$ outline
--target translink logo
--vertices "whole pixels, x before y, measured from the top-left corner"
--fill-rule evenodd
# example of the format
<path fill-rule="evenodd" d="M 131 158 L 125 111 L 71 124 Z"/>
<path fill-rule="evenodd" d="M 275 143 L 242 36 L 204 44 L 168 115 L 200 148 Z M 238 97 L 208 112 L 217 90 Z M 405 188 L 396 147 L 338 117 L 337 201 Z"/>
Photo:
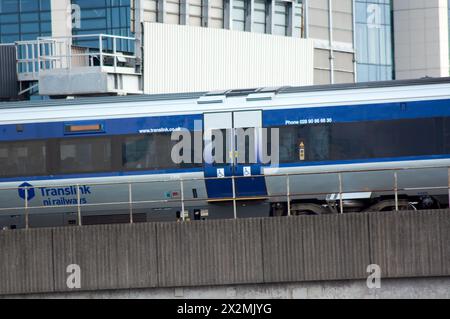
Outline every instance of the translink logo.
<path fill-rule="evenodd" d="M 26 182 L 20 185 L 19 186 L 18 193 L 19 197 L 25 200 L 27 197 L 27 200 L 32 200 L 35 196 L 35 190 L 32 185 Z"/>
<path fill-rule="evenodd" d="M 78 203 L 77 195 L 81 196 L 79 200 L 80 204 L 86 204 L 87 200 L 86 195 L 91 195 L 91 186 L 82 185 L 78 186 L 78 195 L 76 186 L 58 187 L 40 187 L 37 189 L 32 185 L 26 182 L 19 186 L 18 194 L 20 198 L 30 200 L 34 198 L 38 194 L 40 194 L 44 205 L 45 206 L 73 205 Z M 28 193 L 26 195 L 26 189 Z"/>

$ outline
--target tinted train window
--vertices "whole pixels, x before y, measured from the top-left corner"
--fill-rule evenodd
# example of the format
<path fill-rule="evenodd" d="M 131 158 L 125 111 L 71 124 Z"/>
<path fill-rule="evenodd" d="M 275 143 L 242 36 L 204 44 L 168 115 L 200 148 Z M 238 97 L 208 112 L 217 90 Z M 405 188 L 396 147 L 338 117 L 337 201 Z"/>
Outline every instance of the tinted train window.
<path fill-rule="evenodd" d="M 195 163 L 194 154 L 194 135 L 192 132 L 191 135 L 190 150 L 183 149 L 180 155 L 182 156 L 184 151 L 190 152 L 189 161 L 177 164 L 172 158 L 172 148 L 179 142 L 171 140 L 172 133 L 154 133 L 156 134 L 137 135 L 127 136 L 123 137 L 122 148 L 122 165 L 124 170 L 157 170 L 164 169 L 187 168 L 201 166 L 201 163 Z M 197 161 L 201 162 L 201 157 Z M 200 154 L 201 152 L 201 145 L 200 147 Z"/>
<path fill-rule="evenodd" d="M 288 126 L 280 127 L 280 163 L 299 162 L 299 154 L 302 143 L 305 151 L 305 162 L 365 159 L 450 154 L 450 122 L 448 118 L 431 118 L 429 119 L 419 119 L 346 123 L 321 124 L 306 126 Z"/>
<path fill-rule="evenodd" d="M 152 170 L 178 167 L 171 159 L 171 151 L 174 143 L 171 139 L 171 134 L 150 134 L 148 135 L 142 135 L 125 137 L 122 148 L 123 166 L 126 170 L 136 170 L 147 169 Z"/>
<path fill-rule="evenodd" d="M 109 138 L 76 138 L 72 139 L 60 140 L 60 173 L 76 173 L 104 171 L 109 171 L 112 169 L 111 148 L 111 142 Z"/>
<path fill-rule="evenodd" d="M 45 175 L 47 172 L 46 157 L 47 153 L 45 141 L 29 141 L 27 142 L 0 143 L 0 176 L 4 177 L 13 176 L 26 176 Z"/>

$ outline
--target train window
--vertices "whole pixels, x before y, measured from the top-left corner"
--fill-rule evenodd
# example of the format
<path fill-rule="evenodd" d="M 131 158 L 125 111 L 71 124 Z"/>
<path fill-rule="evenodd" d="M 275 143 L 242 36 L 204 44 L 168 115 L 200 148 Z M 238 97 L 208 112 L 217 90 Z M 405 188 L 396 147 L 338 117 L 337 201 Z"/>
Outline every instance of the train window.
<path fill-rule="evenodd" d="M 176 168 L 178 166 L 171 160 L 171 153 L 174 143 L 171 139 L 171 134 L 151 134 L 125 137 L 122 148 L 123 150 L 123 167 L 127 170 L 136 170 L 147 169 L 152 170 L 172 168 Z"/>
<path fill-rule="evenodd" d="M 331 127 L 328 123 L 323 125 L 317 125 L 297 127 L 295 126 L 280 127 L 280 163 L 306 161 L 324 161 L 330 159 Z M 305 150 L 304 159 L 300 153 L 301 148 Z"/>
<path fill-rule="evenodd" d="M 110 171 L 112 169 L 111 150 L 111 140 L 108 138 L 78 138 L 61 140 L 59 145 L 60 149 L 60 173 L 74 173 Z"/>
<path fill-rule="evenodd" d="M 316 124 L 308 126 L 288 126 L 280 127 L 280 162 L 284 163 L 305 161 L 310 162 L 347 160 L 381 158 L 419 156 L 448 154 L 450 150 L 450 121 L 446 118 L 431 118 L 427 119 L 416 119 L 346 123 Z M 300 147 L 304 149 L 304 158 L 301 159 Z"/>
<path fill-rule="evenodd" d="M 195 163 L 194 158 L 194 134 L 192 133 L 191 147 L 190 152 L 191 154 L 189 163 L 176 163 L 172 158 L 172 149 L 179 141 L 171 141 L 172 133 L 156 133 L 154 134 L 136 135 L 126 136 L 123 138 L 122 149 L 122 165 L 124 170 L 159 170 L 164 169 L 187 168 L 201 166 L 201 163 Z M 187 151 L 183 149 L 182 152 Z"/>
<path fill-rule="evenodd" d="M 46 158 L 47 152 L 45 141 L 20 141 L 22 142 L 4 143 L 0 143 L 0 176 L 4 177 L 13 176 L 26 176 L 45 175 L 47 172 Z"/>

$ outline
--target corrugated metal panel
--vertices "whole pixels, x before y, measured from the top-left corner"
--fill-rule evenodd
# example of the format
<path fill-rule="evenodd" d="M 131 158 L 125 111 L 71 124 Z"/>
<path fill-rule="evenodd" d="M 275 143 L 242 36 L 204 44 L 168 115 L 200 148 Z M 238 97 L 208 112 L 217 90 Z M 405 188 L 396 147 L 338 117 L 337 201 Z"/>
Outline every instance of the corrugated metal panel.
<path fill-rule="evenodd" d="M 367 221 L 367 215 L 361 214 L 348 214 L 343 216 L 339 215 L 314 216 L 266 219 L 263 223 L 264 275 L 265 282 L 281 282 L 350 279 L 364 278 L 366 274 L 366 268 L 369 264 L 369 249 Z"/>
<path fill-rule="evenodd" d="M 18 92 L 18 85 L 16 67 L 16 53 L 14 45 L 0 45 L 0 99 L 6 99 L 10 98 L 17 97 Z"/>
<path fill-rule="evenodd" d="M 157 286 L 156 251 L 156 233 L 154 224 L 139 224 L 125 225 L 108 225 L 67 228 L 59 228 L 54 230 L 53 250 L 55 269 L 55 286 L 58 291 L 69 291 L 66 284 L 67 276 L 66 267 L 71 264 L 79 264 L 81 271 L 81 290 L 153 287 Z"/>
<path fill-rule="evenodd" d="M 160 287 L 181 286 L 216 285 L 252 283 L 263 283 L 261 237 L 261 221 L 257 219 L 235 221 L 227 220 L 187 223 L 183 224 L 163 223 L 158 225 L 158 259 L 159 283 Z"/>
<path fill-rule="evenodd" d="M 207 91 L 292 85 L 313 85 L 313 41 L 311 40 L 246 32 L 240 32 L 220 29 L 152 23 L 145 23 L 145 29 L 144 93 L 157 93 Z"/>
<path fill-rule="evenodd" d="M 450 263 L 449 234 L 450 214 L 448 210 L 441 211 L 399 212 L 396 213 L 390 212 L 369 215 L 370 225 L 372 262 L 381 266 L 382 277 L 392 278 L 403 277 L 438 276 L 450 275 Z"/>
<path fill-rule="evenodd" d="M 23 230 L 17 231 L 0 231 L 0 294 L 38 293 L 39 292 L 54 292 L 53 279 L 53 263 L 52 259 L 53 255 L 52 246 L 52 233 L 51 229 L 35 229 L 27 231 Z"/>

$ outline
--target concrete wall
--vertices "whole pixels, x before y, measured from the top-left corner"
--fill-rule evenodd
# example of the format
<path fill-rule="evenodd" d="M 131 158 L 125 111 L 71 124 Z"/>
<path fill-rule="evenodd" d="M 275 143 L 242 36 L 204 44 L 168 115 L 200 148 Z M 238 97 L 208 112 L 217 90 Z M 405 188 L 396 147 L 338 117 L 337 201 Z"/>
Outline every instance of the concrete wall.
<path fill-rule="evenodd" d="M 144 70 L 144 93 L 196 92 L 264 87 L 313 85 L 313 44 L 311 40 L 238 31 L 157 23 L 145 23 Z"/>
<path fill-rule="evenodd" d="M 379 264 L 382 278 L 423 277 L 450 276 L 450 210 L 429 212 L 388 212 L 384 213 L 227 220 L 180 223 L 156 223 L 111 225 L 5 231 L 0 232 L 0 294 L 19 294 L 72 291 L 66 285 L 68 265 L 75 264 L 81 266 L 81 291 L 148 288 L 241 285 L 366 279 L 368 264 Z"/>
<path fill-rule="evenodd" d="M 71 14 L 71 0 L 51 0 L 52 18 L 51 16 L 52 22 L 52 37 L 67 37 L 72 35 Z"/>
<path fill-rule="evenodd" d="M 440 77 L 449 76 L 449 42 L 448 9 L 448 0 L 394 0 L 394 30 L 396 79 L 410 79 L 423 77 L 427 76 L 432 77 Z"/>

